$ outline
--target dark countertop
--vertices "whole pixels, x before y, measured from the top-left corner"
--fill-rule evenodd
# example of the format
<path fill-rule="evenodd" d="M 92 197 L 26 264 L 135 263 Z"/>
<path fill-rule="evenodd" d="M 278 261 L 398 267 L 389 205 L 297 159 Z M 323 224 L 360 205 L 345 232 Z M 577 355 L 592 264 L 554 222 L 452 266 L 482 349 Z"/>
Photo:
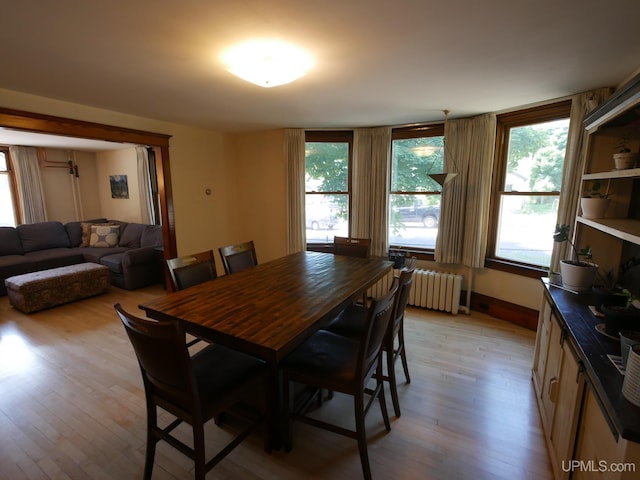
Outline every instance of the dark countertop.
<path fill-rule="evenodd" d="M 631 441 L 640 442 L 640 408 L 627 400 L 622 393 L 623 377 L 606 355 L 608 354 L 620 356 L 620 342 L 596 331 L 596 326 L 604 320 L 595 316 L 588 307 L 595 304 L 595 294 L 575 294 L 550 285 L 547 278 L 542 278 L 545 294 L 551 303 L 563 327 L 568 333 L 567 338 L 583 363 L 587 380 L 591 385 L 613 433 Z"/>

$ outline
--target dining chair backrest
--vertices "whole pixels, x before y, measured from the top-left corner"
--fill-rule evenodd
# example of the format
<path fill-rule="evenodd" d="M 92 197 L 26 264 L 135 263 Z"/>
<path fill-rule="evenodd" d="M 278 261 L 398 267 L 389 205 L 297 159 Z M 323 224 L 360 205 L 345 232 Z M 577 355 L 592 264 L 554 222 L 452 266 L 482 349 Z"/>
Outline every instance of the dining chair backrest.
<path fill-rule="evenodd" d="M 189 354 L 186 344 L 184 332 L 179 322 L 147 320 L 130 315 L 122 309 L 119 304 L 114 307 L 124 326 L 135 352 L 141 370 L 147 398 L 154 398 L 158 404 L 172 413 L 177 410 L 190 411 L 199 407 L 199 400 L 195 389 L 194 378 Z"/>
<path fill-rule="evenodd" d="M 368 315 L 366 326 L 362 332 L 362 338 L 360 341 L 360 347 L 362 351 L 360 358 L 361 365 L 360 366 L 362 374 L 361 378 L 366 382 L 375 369 L 377 360 L 379 356 L 386 333 L 393 314 L 395 297 L 399 286 L 399 280 L 395 278 L 392 286 L 384 296 L 372 302 L 368 309 Z"/>
<path fill-rule="evenodd" d="M 256 266 L 258 264 L 254 242 L 252 241 L 242 243 L 219 248 L 219 252 L 222 260 L 224 269 L 226 274 L 236 273 L 243 270 Z"/>
<path fill-rule="evenodd" d="M 334 236 L 334 245 L 333 254 L 356 257 L 369 258 L 370 250 L 371 239 L 367 238 L 360 238 L 348 237 Z"/>
<path fill-rule="evenodd" d="M 401 326 L 413 282 L 415 267 L 414 268 L 401 270 L 398 280 L 398 289 L 395 300 L 392 318 L 389 324 L 389 340 L 393 342 L 396 334 Z"/>
<path fill-rule="evenodd" d="M 215 263 L 214 255 L 212 250 L 209 250 L 191 255 L 183 256 L 166 260 L 174 289 L 180 290 L 217 278 L 217 273 Z"/>

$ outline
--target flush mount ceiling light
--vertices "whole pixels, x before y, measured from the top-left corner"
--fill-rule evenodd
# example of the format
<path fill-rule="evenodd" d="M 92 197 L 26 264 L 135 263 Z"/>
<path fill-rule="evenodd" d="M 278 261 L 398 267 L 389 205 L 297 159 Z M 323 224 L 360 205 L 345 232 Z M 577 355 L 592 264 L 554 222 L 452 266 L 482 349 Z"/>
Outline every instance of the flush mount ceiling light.
<path fill-rule="evenodd" d="M 296 46 L 279 41 L 253 40 L 229 48 L 222 53 L 222 60 L 226 66 L 228 71 L 241 78 L 262 87 L 268 88 L 293 82 L 308 72 L 313 65 L 313 60 L 307 52 Z"/>

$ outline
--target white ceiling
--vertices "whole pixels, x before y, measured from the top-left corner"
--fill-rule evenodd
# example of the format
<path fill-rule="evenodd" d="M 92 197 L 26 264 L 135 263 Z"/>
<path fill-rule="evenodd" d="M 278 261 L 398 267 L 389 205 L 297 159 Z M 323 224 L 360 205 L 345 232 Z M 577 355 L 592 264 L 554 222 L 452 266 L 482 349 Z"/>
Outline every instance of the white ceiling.
<path fill-rule="evenodd" d="M 640 69 L 640 1 L 636 0 L 374 0 L 327 0 L 320 2 L 293 0 L 91 0 L 61 0 L 56 2 L 0 0 L 3 7 L 0 34 L 0 88 L 8 89 L 139 116 L 233 132 L 289 127 L 316 128 L 339 128 L 408 124 L 443 120 L 443 109 L 451 110 L 450 118 L 509 109 L 604 86 L 617 86 Z M 308 49 L 315 58 L 316 67 L 300 80 L 288 85 L 266 89 L 244 82 L 226 71 L 217 58 L 224 48 L 236 42 L 256 37 L 284 39 Z"/>

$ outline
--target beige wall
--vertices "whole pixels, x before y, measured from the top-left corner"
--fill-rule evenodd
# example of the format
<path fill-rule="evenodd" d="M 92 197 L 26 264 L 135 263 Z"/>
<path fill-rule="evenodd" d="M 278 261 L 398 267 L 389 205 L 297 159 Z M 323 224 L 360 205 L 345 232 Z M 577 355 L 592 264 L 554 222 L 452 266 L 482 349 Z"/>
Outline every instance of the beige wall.
<path fill-rule="evenodd" d="M 230 244 L 254 239 L 258 261 L 265 261 L 286 255 L 287 230 L 286 213 L 286 164 L 284 150 L 284 130 L 270 131 L 250 134 L 234 135 L 232 139 L 234 163 L 233 174 L 238 180 L 232 198 L 240 216 L 234 220 L 238 223 L 239 230 L 231 233 L 237 236 L 225 235 L 222 243 Z"/>
<path fill-rule="evenodd" d="M 45 163 L 40 168 L 48 220 L 58 220 L 63 223 L 74 221 L 100 217 L 101 213 L 99 198 L 96 194 L 97 188 L 97 183 L 95 153 L 91 152 L 69 152 L 65 150 L 47 148 L 45 152 Z M 78 165 L 80 178 L 70 175 L 66 163 L 71 160 Z M 77 192 L 74 199 L 74 187 Z"/>
<path fill-rule="evenodd" d="M 101 210 L 101 216 L 111 219 L 115 219 L 127 222 L 141 223 L 142 218 L 138 183 L 137 166 L 137 156 L 134 148 L 128 148 L 114 151 L 101 151 L 96 153 L 97 189 Z M 128 188 L 129 198 L 112 198 L 110 184 L 110 176 L 119 176 L 126 175 Z"/>
<path fill-rule="evenodd" d="M 178 253 L 182 254 L 212 248 L 215 252 L 220 246 L 252 239 L 256 242 L 259 261 L 264 262 L 286 254 L 286 165 L 284 151 L 284 132 L 280 130 L 245 134 L 230 134 L 123 114 L 0 89 L 0 106 L 10 108 L 172 135 L 169 143 Z M 473 291 L 509 302 L 535 309 L 539 307 L 540 281 L 492 270 L 479 270 L 474 277 Z M 211 196 L 204 193 L 207 188 L 211 188 Z"/>

